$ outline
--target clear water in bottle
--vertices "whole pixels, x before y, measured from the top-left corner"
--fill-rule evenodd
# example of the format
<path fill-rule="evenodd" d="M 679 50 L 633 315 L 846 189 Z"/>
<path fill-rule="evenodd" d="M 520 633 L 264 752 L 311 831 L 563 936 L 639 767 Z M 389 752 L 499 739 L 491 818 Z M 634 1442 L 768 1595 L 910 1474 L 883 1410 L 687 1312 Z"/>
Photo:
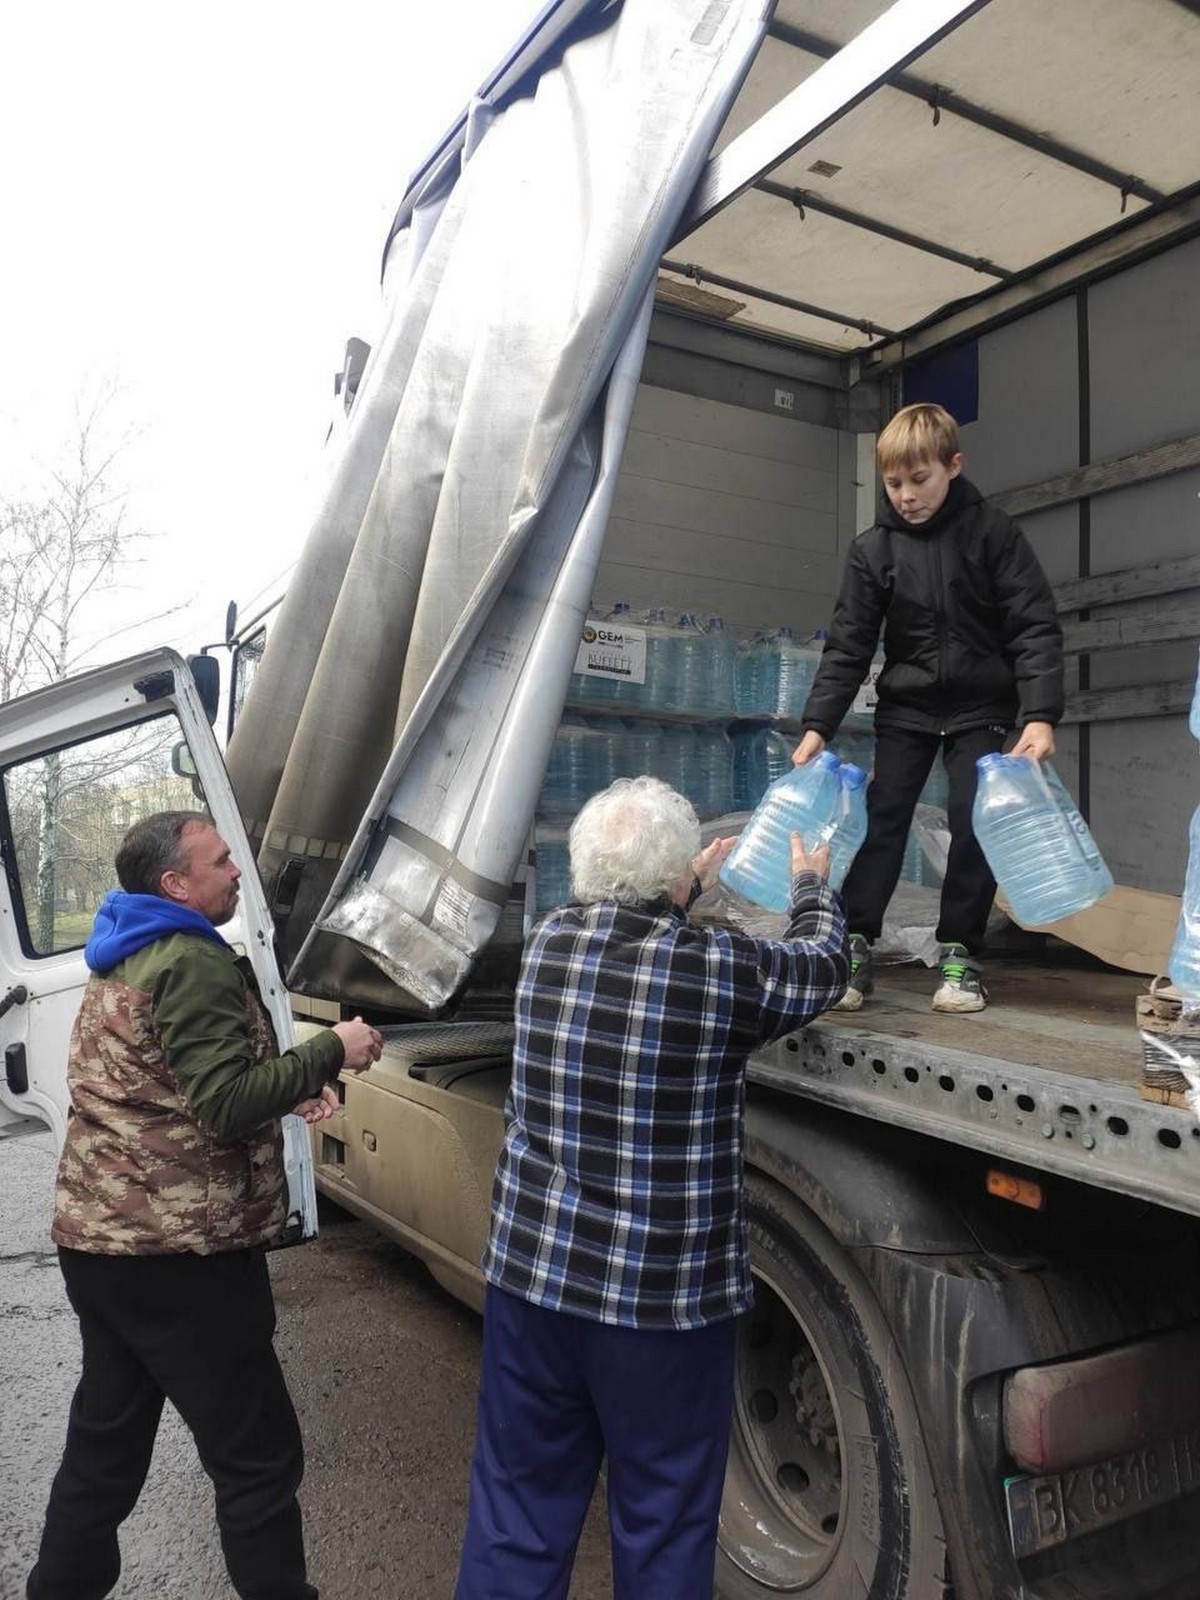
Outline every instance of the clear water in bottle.
<path fill-rule="evenodd" d="M 791 834 L 797 831 L 812 849 L 831 838 L 836 828 L 840 793 L 839 760 L 826 750 L 813 761 L 784 775 L 771 785 L 719 872 L 724 885 L 770 911 L 783 912 L 789 908 L 791 883 Z"/>
<path fill-rule="evenodd" d="M 639 691 L 634 703 L 641 709 L 656 711 L 672 709 L 674 705 L 674 649 L 675 631 L 667 625 L 665 610 L 657 606 L 645 612 L 642 624 L 645 632 L 646 663 L 644 684 L 634 687 Z"/>
<path fill-rule="evenodd" d="M 688 713 L 703 713 L 709 710 L 711 693 L 710 642 L 694 613 L 683 613 L 678 617 L 673 644 L 673 709 Z"/>
<path fill-rule="evenodd" d="M 723 618 L 713 614 L 707 620 L 705 630 L 708 643 L 708 669 L 704 711 L 721 715 L 731 715 L 735 710 L 735 663 L 738 653 L 733 641 L 725 630 Z"/>
<path fill-rule="evenodd" d="M 782 718 L 799 719 L 802 715 L 813 683 L 820 651 L 796 644 L 789 629 L 781 629 L 778 648 L 778 678 L 776 692 L 775 713 Z"/>
<path fill-rule="evenodd" d="M 661 743 L 660 765 L 658 774 L 663 780 L 688 798 L 695 807 L 703 797 L 699 769 L 697 736 L 692 726 L 682 723 L 665 723 L 660 725 Z"/>
<path fill-rule="evenodd" d="M 979 844 L 1018 921 L 1035 926 L 1055 922 L 1096 902 L 1113 883 L 1083 820 L 1056 779 L 1053 786 L 1036 761 L 1027 758 L 991 754 L 980 757 L 972 821 Z"/>
<path fill-rule="evenodd" d="M 829 882 L 836 890 L 841 888 L 854 858 L 866 837 L 868 822 L 866 804 L 867 772 L 853 763 L 843 763 L 838 770 L 840 788 L 837 827 L 830 841 L 830 859 Z"/>
<path fill-rule="evenodd" d="M 644 775 L 657 775 L 661 752 L 661 729 L 657 723 L 632 718 L 625 720 L 625 734 L 620 747 L 620 761 L 616 775 L 620 777 L 632 778 Z"/>
<path fill-rule="evenodd" d="M 1189 854 L 1179 922 L 1168 962 L 1168 974 L 1173 984 L 1181 991 L 1189 1005 L 1200 1005 L 1200 806 L 1192 816 L 1189 832 Z"/>
<path fill-rule="evenodd" d="M 1200 655 L 1198 661 L 1196 683 L 1189 715 L 1189 729 L 1193 737 L 1200 741 Z"/>
<path fill-rule="evenodd" d="M 752 639 L 743 641 L 738 648 L 734 668 L 735 708 L 739 715 L 746 716 L 762 714 L 759 697 L 760 660 L 765 646 L 761 633 L 756 633 Z"/>
<path fill-rule="evenodd" d="M 759 664 L 759 679 L 757 693 L 762 713 L 771 716 L 779 715 L 780 696 L 784 651 L 795 643 L 791 626 L 784 625 L 776 629 L 764 642 L 764 648 Z"/>
<path fill-rule="evenodd" d="M 718 816 L 733 810 L 733 746 L 723 726 L 709 725 L 697 729 L 696 734 L 701 802 L 697 806 L 698 815 L 708 817 Z"/>

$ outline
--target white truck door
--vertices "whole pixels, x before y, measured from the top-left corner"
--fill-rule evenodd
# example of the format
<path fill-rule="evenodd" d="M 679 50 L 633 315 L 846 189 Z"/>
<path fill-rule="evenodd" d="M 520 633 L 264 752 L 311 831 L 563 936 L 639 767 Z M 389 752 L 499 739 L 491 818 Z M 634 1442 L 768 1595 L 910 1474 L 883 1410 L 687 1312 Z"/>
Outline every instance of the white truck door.
<path fill-rule="evenodd" d="M 223 931 L 250 958 L 282 1048 L 294 1043 L 293 1022 L 274 955 L 272 923 L 224 766 L 187 664 L 173 651 L 160 650 L 105 666 L 0 706 L 0 1056 L 0 1138 L 46 1126 L 63 1141 L 68 1110 L 66 1063 L 69 1036 L 87 974 L 82 952 L 99 902 L 115 884 L 114 853 L 127 828 L 145 815 L 162 810 L 206 809 L 243 871 L 239 919 Z M 316 1232 L 316 1204 L 307 1128 L 291 1116 L 284 1123 L 289 1194 L 288 1239 L 307 1237 Z"/>

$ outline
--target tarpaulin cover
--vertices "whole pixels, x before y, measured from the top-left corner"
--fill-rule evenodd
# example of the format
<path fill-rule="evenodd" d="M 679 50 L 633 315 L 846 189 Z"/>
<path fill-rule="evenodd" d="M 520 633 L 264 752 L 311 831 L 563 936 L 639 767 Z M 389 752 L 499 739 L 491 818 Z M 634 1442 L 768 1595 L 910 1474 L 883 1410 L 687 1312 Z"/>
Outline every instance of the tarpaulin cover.
<path fill-rule="evenodd" d="M 648 329 L 656 268 L 766 29 L 765 0 L 624 0 L 548 61 L 527 92 L 499 107 L 474 106 L 461 162 L 436 171 L 391 243 L 383 279 L 388 315 L 358 390 L 344 446 L 229 750 L 230 769 L 276 911 L 293 988 L 432 1011 L 450 1002 L 493 933 L 526 849 L 534 807 L 590 598 Z"/>

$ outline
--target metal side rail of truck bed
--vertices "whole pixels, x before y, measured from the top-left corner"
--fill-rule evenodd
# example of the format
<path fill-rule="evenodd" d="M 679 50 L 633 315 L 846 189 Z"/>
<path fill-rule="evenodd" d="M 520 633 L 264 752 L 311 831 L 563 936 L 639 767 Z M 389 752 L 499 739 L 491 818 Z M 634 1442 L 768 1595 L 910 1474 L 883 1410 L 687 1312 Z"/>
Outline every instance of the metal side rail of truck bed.
<path fill-rule="evenodd" d="M 975 1015 L 934 1015 L 929 1006 L 937 975 L 923 968 L 886 968 L 861 1013 L 833 1013 L 751 1057 L 750 1081 L 1045 1171 L 1200 1216 L 1200 1122 L 1188 1111 L 1149 1102 L 1140 1096 L 1141 1038 L 1134 1021 L 1134 1001 L 1146 980 L 1110 971 L 999 962 L 987 964 L 988 1009 Z"/>

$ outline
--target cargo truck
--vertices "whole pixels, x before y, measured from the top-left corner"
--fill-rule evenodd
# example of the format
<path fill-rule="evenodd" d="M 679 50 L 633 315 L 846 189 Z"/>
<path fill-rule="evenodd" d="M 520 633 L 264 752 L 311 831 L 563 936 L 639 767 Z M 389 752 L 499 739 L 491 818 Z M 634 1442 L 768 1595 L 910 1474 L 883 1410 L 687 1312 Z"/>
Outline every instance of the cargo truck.
<path fill-rule="evenodd" d="M 339 386 L 328 494 L 281 605 L 231 625 L 229 784 L 187 666 L 169 653 L 117 664 L 0 709 L 5 880 L 0 915 L 0 1133 L 63 1123 L 62 1052 L 82 969 L 79 925 L 106 886 L 98 863 L 119 827 L 194 783 L 249 872 L 242 931 L 280 1030 L 365 1009 L 386 1028 L 384 1060 L 340 1087 L 341 1111 L 313 1132 L 317 1189 L 417 1253 L 450 1291 L 475 1306 L 507 1076 L 511 982 L 549 840 L 536 803 L 557 728 L 579 688 L 580 636 L 614 607 L 721 615 L 739 638 L 786 625 L 803 637 L 826 625 L 848 542 L 872 520 L 874 434 L 903 400 L 939 399 L 961 419 L 969 476 L 1021 520 L 1056 588 L 1071 683 L 1057 760 L 1121 888 L 1083 940 L 1010 932 L 987 959 L 988 1010 L 974 1017 L 932 1015 L 925 968 L 894 966 L 860 1015 L 831 1014 L 752 1058 L 747 1088 L 747 1190 L 757 1303 L 739 1331 L 735 1426 L 721 1521 L 718 1592 L 729 1600 L 792 1594 L 818 1600 L 1194 1600 L 1200 1591 L 1200 1126 L 1187 1104 L 1145 1098 L 1135 1002 L 1155 968 L 1182 876 L 1199 769 L 1186 721 L 1200 631 L 1200 437 L 1196 11 L 1172 0 L 856 4 L 550 3 L 408 187 L 384 254 L 385 323 L 365 361 L 357 343 Z M 312 1231 L 312 1191 L 303 1138 L 292 1134 L 293 1233 Z M 687 715 L 621 708 L 627 727 L 689 724 Z M 57 787 L 57 860 L 45 797 Z"/>

